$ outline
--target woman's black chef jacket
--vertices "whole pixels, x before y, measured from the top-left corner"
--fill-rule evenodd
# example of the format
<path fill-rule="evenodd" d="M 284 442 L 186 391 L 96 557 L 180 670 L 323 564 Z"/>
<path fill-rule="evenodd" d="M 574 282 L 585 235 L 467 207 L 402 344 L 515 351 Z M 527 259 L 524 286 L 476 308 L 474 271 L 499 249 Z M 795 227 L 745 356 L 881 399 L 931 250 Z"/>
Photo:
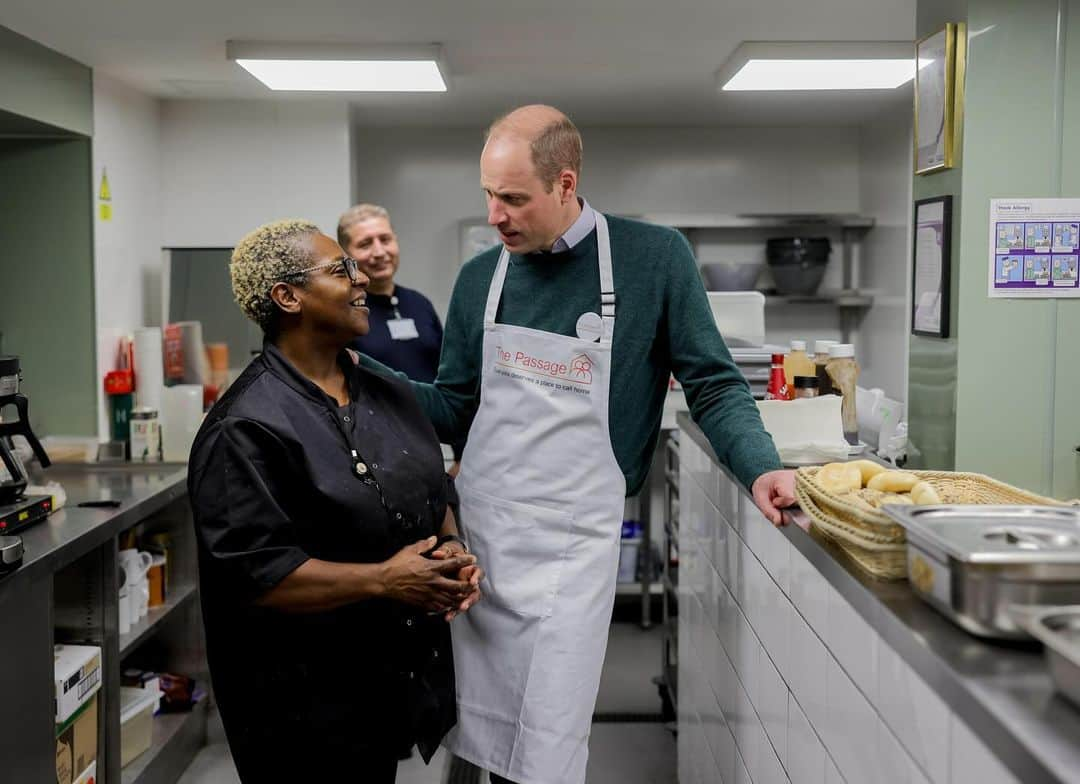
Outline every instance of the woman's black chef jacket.
<path fill-rule="evenodd" d="M 244 780 L 280 780 L 285 747 L 308 777 L 320 760 L 342 763 L 341 754 L 397 755 L 416 743 L 427 760 L 456 719 L 453 667 L 448 624 L 439 616 L 390 600 L 371 600 L 312 615 L 256 607 L 252 602 L 309 558 L 343 562 L 378 562 L 440 529 L 451 493 L 437 437 L 407 384 L 358 368 L 344 351 L 339 360 L 349 382 L 351 404 L 343 408 L 294 368 L 275 346 L 268 343 L 208 415 L 194 443 L 189 466 L 189 487 L 199 548 L 200 582 L 211 678 L 234 759 Z M 369 469 L 365 476 L 356 474 L 349 443 Z"/>

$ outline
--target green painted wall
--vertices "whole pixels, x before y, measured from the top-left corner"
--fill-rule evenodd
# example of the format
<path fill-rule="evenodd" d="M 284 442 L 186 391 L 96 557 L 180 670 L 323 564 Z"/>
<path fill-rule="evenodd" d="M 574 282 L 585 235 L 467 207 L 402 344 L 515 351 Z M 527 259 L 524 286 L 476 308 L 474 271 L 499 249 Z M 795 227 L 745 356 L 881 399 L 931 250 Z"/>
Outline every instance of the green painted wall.
<path fill-rule="evenodd" d="M 1001 197 L 1080 197 L 1080 156 L 1066 142 L 1080 134 L 1080 0 L 967 0 L 966 9 L 941 9 L 941 3 L 919 3 L 919 35 L 929 34 L 948 21 L 967 21 L 969 37 L 961 165 L 952 171 L 915 178 L 915 199 L 944 192 L 954 195 L 953 289 L 954 334 L 950 341 L 911 339 L 911 439 L 922 451 L 922 466 L 978 471 L 1033 490 L 1063 497 L 1080 495 L 1080 454 L 1080 412 L 1075 402 L 1080 383 L 1080 300 L 992 300 L 987 296 L 989 201 Z M 951 422 L 946 408 L 954 382 L 955 412 Z M 953 433 L 953 461 L 943 447 Z M 948 377 L 948 358 L 955 356 L 954 376 Z"/>
<path fill-rule="evenodd" d="M 956 462 L 957 359 L 960 333 L 963 326 L 960 322 L 957 292 L 959 277 L 960 251 L 960 233 L 956 229 L 962 205 L 962 167 L 913 178 L 913 201 L 945 195 L 952 195 L 953 226 L 950 275 L 952 290 L 950 301 L 950 336 L 945 339 L 932 339 L 911 335 L 909 346 L 909 369 L 908 412 L 911 444 L 915 447 L 911 457 L 911 467 L 953 470 Z M 928 2 L 922 0 L 917 7 L 917 39 L 938 32 L 949 22 L 965 22 L 967 15 L 967 0 Z M 957 139 L 961 162 L 963 154 L 963 135 L 959 134 Z"/>
<path fill-rule="evenodd" d="M 25 380 L 23 390 L 31 400 L 31 422 L 38 434 L 95 435 L 97 430 L 95 400 L 96 382 L 90 139 L 0 139 L 0 238 L 0 351 L 20 355 Z"/>
<path fill-rule="evenodd" d="M 1059 301 L 1057 308 L 1057 359 L 1055 378 L 1055 404 L 1052 492 L 1058 498 L 1080 498 L 1080 403 L 1080 300 Z M 1061 195 L 1075 197 L 1080 195 L 1080 150 L 1076 143 L 1080 136 L 1080 2 L 1073 0 L 1067 7 L 1063 72 L 1068 75 L 1063 84 Z"/>
<path fill-rule="evenodd" d="M 64 131 L 86 136 L 91 135 L 93 126 L 91 69 L 6 28 L 0 28 L 0 111 L 37 121 Z"/>

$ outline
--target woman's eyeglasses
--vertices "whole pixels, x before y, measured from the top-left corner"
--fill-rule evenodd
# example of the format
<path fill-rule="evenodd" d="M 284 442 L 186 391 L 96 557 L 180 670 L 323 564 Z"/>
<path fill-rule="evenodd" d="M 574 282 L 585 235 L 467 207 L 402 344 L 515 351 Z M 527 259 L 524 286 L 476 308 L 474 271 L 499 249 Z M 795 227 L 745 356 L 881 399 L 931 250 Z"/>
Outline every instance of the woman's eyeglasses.
<path fill-rule="evenodd" d="M 292 278 L 306 273 L 323 269 L 331 269 L 331 274 L 337 276 L 343 275 L 348 277 L 351 283 L 356 284 L 360 283 L 362 279 L 358 264 L 355 260 L 347 256 L 345 256 L 340 259 L 335 261 L 298 270 L 283 275 L 282 279 Z"/>

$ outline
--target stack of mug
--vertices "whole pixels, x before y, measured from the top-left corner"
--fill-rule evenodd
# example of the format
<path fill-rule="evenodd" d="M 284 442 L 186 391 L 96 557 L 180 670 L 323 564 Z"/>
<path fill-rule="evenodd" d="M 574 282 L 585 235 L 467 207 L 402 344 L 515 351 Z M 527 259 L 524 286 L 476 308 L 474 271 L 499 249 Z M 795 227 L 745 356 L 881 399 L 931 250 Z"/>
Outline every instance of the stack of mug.
<path fill-rule="evenodd" d="M 164 603 L 164 589 L 166 557 L 133 548 L 120 550 L 118 554 L 119 572 L 119 593 L 118 598 L 119 634 L 126 634 L 130 632 L 131 626 L 147 615 L 150 608 Z"/>

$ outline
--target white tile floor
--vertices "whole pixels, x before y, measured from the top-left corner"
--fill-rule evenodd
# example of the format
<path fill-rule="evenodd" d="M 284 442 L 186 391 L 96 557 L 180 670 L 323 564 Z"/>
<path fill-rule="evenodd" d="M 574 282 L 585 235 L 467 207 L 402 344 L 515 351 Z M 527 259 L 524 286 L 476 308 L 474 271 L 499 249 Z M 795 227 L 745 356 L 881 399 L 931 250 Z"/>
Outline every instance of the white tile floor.
<path fill-rule="evenodd" d="M 604 722 L 593 724 L 587 779 L 587 784 L 674 784 L 676 780 L 675 740 L 671 732 L 662 724 L 653 722 L 613 723 Z M 615 623 L 612 628 L 596 712 L 606 714 L 659 714 L 660 706 L 657 690 L 651 679 L 660 669 L 660 629 L 656 627 L 646 631 L 633 624 Z M 180 780 L 178 784 L 240 784 L 221 732 L 212 723 L 209 741 Z M 427 767 L 417 755 L 399 766 L 397 784 L 440 784 L 443 780 L 446 756 L 441 750 Z"/>

